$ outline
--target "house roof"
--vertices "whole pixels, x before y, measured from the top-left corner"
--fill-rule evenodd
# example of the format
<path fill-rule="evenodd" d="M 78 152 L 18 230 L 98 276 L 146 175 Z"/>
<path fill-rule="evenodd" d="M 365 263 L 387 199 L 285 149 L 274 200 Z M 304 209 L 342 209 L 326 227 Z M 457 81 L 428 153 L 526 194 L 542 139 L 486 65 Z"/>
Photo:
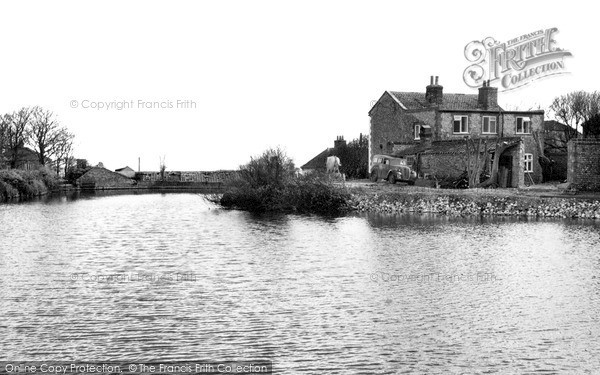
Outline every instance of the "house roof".
<path fill-rule="evenodd" d="M 76 179 L 79 180 L 84 180 L 85 178 L 95 174 L 94 172 L 99 171 L 104 171 L 114 176 L 118 176 L 121 178 L 127 178 L 121 174 L 112 171 L 106 168 L 98 166 L 95 166 L 86 171 L 83 175 Z"/>
<path fill-rule="evenodd" d="M 129 170 L 133 171 L 133 169 L 128 166 L 125 167 L 116 169 L 115 172 L 119 172 L 127 170 Z"/>
<path fill-rule="evenodd" d="M 455 139 L 453 140 L 433 141 L 430 146 L 423 143 L 414 146 L 395 153 L 394 156 L 401 156 L 412 155 L 420 153 L 427 154 L 462 154 L 466 152 L 466 143 L 464 139 Z M 488 139 L 487 147 L 487 151 L 495 150 L 496 144 L 495 139 Z M 501 139 L 504 142 L 513 142 L 520 141 L 520 137 L 505 137 Z M 480 152 L 484 151 L 485 144 L 482 140 L 480 147 Z M 479 139 L 472 139 L 477 143 Z"/>
<path fill-rule="evenodd" d="M 478 94 L 443 93 L 442 99 L 442 103 L 439 108 L 442 110 L 482 110 L 478 103 Z M 406 92 L 388 91 L 393 98 L 402 105 L 405 109 L 410 110 L 426 109 L 432 107 L 427 101 L 423 92 Z M 486 111 L 503 110 L 500 106 L 487 108 Z"/>
<path fill-rule="evenodd" d="M 543 127 L 545 131 L 550 131 L 563 132 L 567 130 L 574 133 L 580 131 L 577 131 L 573 128 L 569 126 L 555 120 L 548 120 L 543 122 Z"/>
<path fill-rule="evenodd" d="M 28 162 L 26 161 L 38 162 L 39 158 L 36 152 L 27 147 L 20 147 L 17 149 L 17 153 L 19 161 L 20 162 Z M 14 151 L 10 150 L 5 153 L 5 156 L 8 160 L 13 154 L 13 152 Z"/>
<path fill-rule="evenodd" d="M 301 169 L 305 170 L 312 169 L 325 169 L 325 164 L 328 156 L 330 156 L 333 151 L 333 148 L 327 148 L 309 161 L 305 164 L 301 166 Z"/>

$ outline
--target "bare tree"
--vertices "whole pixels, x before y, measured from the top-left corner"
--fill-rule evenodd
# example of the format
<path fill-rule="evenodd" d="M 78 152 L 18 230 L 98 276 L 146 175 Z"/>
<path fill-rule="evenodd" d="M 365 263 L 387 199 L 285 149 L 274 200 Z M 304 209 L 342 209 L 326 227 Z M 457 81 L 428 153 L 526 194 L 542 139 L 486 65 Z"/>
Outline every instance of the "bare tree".
<path fill-rule="evenodd" d="M 481 174 L 484 170 L 488 163 L 488 158 L 489 156 L 487 144 L 487 139 L 483 140 L 480 138 L 476 140 L 466 136 L 466 166 L 469 188 L 473 188 L 479 186 Z"/>
<path fill-rule="evenodd" d="M 7 115 L 1 115 L 0 113 L 0 168 L 4 167 L 5 161 L 5 149 L 6 139 L 5 139 L 7 135 L 9 123 L 8 122 Z"/>
<path fill-rule="evenodd" d="M 64 140 L 65 134 L 65 130 L 60 127 L 59 123 L 52 112 L 35 106 L 33 113 L 30 132 L 29 142 L 38 156 L 39 162 L 42 165 L 46 165 L 48 159 L 56 155 L 61 144 Z"/>
<path fill-rule="evenodd" d="M 61 129 L 58 134 L 56 138 L 54 155 L 56 156 L 55 166 L 57 175 L 59 175 L 60 173 L 61 160 L 64 166 L 65 176 L 67 172 L 69 165 L 68 161 L 72 158 L 73 147 L 73 143 L 74 135 L 70 133 L 65 129 Z"/>
<path fill-rule="evenodd" d="M 23 108 L 10 114 L 5 115 L 5 120 L 7 123 L 5 139 L 5 148 L 7 152 L 10 165 L 11 168 L 16 168 L 19 161 L 19 151 L 26 143 L 29 136 L 28 132 L 34 111 L 34 108 L 28 107 L 23 107 Z"/>
<path fill-rule="evenodd" d="M 596 91 L 590 93 L 583 91 L 576 91 L 555 98 L 549 108 L 557 120 L 576 130 L 576 132 L 571 132 L 569 128 L 565 130 L 565 136 L 567 141 L 580 133 L 580 128 L 582 128 L 585 137 L 586 129 L 583 125 L 600 113 L 600 93 Z"/>

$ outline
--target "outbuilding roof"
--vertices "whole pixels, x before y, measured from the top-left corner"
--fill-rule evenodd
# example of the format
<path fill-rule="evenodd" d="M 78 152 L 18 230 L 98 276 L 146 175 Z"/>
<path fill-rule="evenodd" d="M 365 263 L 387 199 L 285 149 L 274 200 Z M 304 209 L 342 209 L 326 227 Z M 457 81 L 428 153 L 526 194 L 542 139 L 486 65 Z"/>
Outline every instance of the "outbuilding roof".
<path fill-rule="evenodd" d="M 465 139 L 455 139 L 451 140 L 433 141 L 430 146 L 424 143 L 419 144 L 402 150 L 393 154 L 395 156 L 403 156 L 419 154 L 462 154 L 466 153 L 466 143 Z M 486 138 L 483 138 L 480 146 L 480 151 L 484 152 L 486 146 L 488 152 L 496 149 L 496 139 L 494 138 L 487 139 L 487 147 L 485 142 Z M 511 143 L 520 141 L 520 137 L 504 137 L 500 141 Z M 479 138 L 473 140 L 478 144 Z"/>

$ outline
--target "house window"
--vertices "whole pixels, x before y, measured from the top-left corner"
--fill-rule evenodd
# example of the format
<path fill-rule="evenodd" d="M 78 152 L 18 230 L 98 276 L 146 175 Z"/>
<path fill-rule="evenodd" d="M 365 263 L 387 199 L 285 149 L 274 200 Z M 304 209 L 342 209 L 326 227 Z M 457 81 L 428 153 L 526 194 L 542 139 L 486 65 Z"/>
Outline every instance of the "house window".
<path fill-rule="evenodd" d="M 524 172 L 527 173 L 532 173 L 533 171 L 533 155 L 531 154 L 524 154 Z"/>
<path fill-rule="evenodd" d="M 531 132 L 531 122 L 529 117 L 517 117 L 516 122 L 516 134 L 530 134 Z"/>
<path fill-rule="evenodd" d="M 463 134 L 468 133 L 468 117 L 466 116 L 454 116 L 454 120 L 453 131 L 455 133 Z"/>
<path fill-rule="evenodd" d="M 497 124 L 496 117 L 494 116 L 484 116 L 483 118 L 483 122 L 482 133 L 485 134 L 496 134 L 497 132 Z"/>
<path fill-rule="evenodd" d="M 414 128 L 414 139 L 416 140 L 420 140 L 420 132 L 421 126 L 419 125 L 415 125 Z"/>

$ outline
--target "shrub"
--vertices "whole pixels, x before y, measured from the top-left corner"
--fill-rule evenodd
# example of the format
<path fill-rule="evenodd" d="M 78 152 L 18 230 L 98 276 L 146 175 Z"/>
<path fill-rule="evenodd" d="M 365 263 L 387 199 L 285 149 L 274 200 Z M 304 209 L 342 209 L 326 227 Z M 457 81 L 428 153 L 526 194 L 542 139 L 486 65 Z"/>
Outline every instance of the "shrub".
<path fill-rule="evenodd" d="M 240 178 L 242 182 L 254 187 L 268 186 L 273 187 L 281 187 L 293 177 L 294 173 L 294 163 L 286 154 L 283 150 L 279 148 L 265 150 L 262 155 L 251 158 L 250 162 L 240 167 Z"/>
<path fill-rule="evenodd" d="M 22 171 L 12 169 L 10 170 L 6 170 L 0 171 L 0 180 L 2 180 L 16 189 L 20 192 L 25 189 L 26 183 L 22 175 Z"/>
<path fill-rule="evenodd" d="M 317 176 L 294 177 L 294 170 L 292 161 L 280 149 L 266 151 L 262 156 L 252 159 L 250 163 L 240 168 L 240 175 L 228 184 L 224 193 L 218 201 L 224 207 L 240 209 L 255 212 L 264 212 L 268 211 L 331 214 L 340 212 L 346 208 L 351 195 L 344 189 L 336 186 L 325 178 Z"/>
<path fill-rule="evenodd" d="M 3 200 L 13 198 L 19 196 L 23 198 L 41 195 L 56 187 L 58 183 L 52 172 L 44 168 L 36 171 L 28 171 L 12 169 L 10 170 L 0 170 L 0 196 Z"/>
<path fill-rule="evenodd" d="M 12 186 L 6 182 L 2 181 L 2 179 L 0 179 L 0 201 L 5 200 L 16 198 L 19 196 L 19 192 Z"/>
<path fill-rule="evenodd" d="M 59 184 L 58 180 L 54 171 L 52 171 L 46 167 L 42 167 L 38 170 L 39 178 L 49 190 L 52 190 L 57 188 Z"/>

